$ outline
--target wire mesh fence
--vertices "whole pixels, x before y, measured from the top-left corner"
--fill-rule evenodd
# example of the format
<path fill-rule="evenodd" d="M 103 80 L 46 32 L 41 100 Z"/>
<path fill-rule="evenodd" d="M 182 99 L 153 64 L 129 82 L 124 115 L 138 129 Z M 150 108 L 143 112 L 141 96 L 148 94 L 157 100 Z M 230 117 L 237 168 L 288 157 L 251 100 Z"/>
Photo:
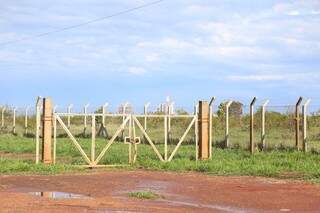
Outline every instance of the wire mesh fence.
<path fill-rule="evenodd" d="M 16 107 L 7 105 L 5 106 L 1 106 L 0 109 L 0 120 L 1 118 L 0 125 L 0 133 L 3 134 L 11 134 L 21 136 L 32 137 L 34 136 L 35 124 L 35 110 L 29 107 Z"/>
<path fill-rule="evenodd" d="M 270 104 L 265 107 L 265 136 L 262 132 L 262 106 L 258 105 L 254 106 L 254 142 L 257 150 L 267 150 L 296 149 L 296 122 L 295 105 L 274 105 Z M 162 148 L 167 136 L 167 141 L 169 145 L 169 150 L 173 150 L 188 127 L 192 119 L 194 112 L 194 106 L 175 106 L 174 110 L 169 115 L 164 105 L 149 105 L 147 111 L 143 108 L 138 110 L 129 105 L 131 109 L 124 112 L 142 115 L 137 118 L 143 127 L 145 131 L 156 145 Z M 236 104 L 229 109 L 228 122 L 226 119 L 225 103 L 218 105 L 213 112 L 212 119 L 212 132 L 213 136 L 212 140 L 215 147 L 248 149 L 250 142 L 249 131 L 250 133 L 250 106 L 234 101 Z M 93 113 L 103 113 L 103 107 L 88 107 L 86 113 L 84 113 L 84 107 L 72 107 L 69 111 L 67 106 L 55 108 L 56 112 L 63 113 L 70 113 L 70 115 L 63 116 L 62 119 L 70 131 L 79 141 L 86 140 L 91 138 L 92 122 L 95 122 L 97 138 L 110 139 L 115 133 L 123 121 L 124 116 L 96 116 L 92 118 Z M 0 134 L 11 134 L 26 137 L 34 137 L 36 119 L 34 107 L 17 107 L 6 105 L 0 107 L 1 118 L 0 125 Z M 311 104 L 308 108 L 306 115 L 308 150 L 314 152 L 320 152 L 320 106 Z M 193 124 L 187 133 L 183 145 L 195 145 L 195 128 Z M 301 149 L 303 141 L 303 117 L 301 109 L 299 113 L 300 117 L 299 124 L 300 130 L 299 137 L 300 141 L 299 148 Z M 117 114 L 122 113 L 123 106 L 113 107 L 113 113 L 109 107 L 104 113 L 111 114 Z M 57 132 L 57 138 L 67 138 L 68 136 L 61 126 L 58 125 Z M 142 144 L 148 144 L 142 131 L 137 128 L 136 133 L 141 139 Z M 117 141 L 123 142 L 125 135 L 129 134 L 126 127 L 117 138 Z M 163 115 L 167 115 L 167 124 L 168 131 L 166 136 L 165 132 L 165 119 Z M 144 112 L 148 115 L 160 115 L 158 116 L 143 118 Z M 103 126 L 106 131 L 102 134 L 98 134 Z M 190 117 L 174 117 L 177 115 L 190 115 Z"/>

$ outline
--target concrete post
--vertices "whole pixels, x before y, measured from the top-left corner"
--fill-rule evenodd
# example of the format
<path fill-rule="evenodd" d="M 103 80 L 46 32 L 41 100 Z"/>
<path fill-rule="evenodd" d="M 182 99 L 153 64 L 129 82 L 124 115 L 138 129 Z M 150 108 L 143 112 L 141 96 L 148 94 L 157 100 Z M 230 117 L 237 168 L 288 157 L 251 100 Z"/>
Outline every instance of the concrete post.
<path fill-rule="evenodd" d="M 231 105 L 233 102 L 234 101 L 230 101 L 226 103 L 225 110 L 225 148 L 228 148 L 229 146 L 230 141 L 229 132 L 229 109 Z"/>
<path fill-rule="evenodd" d="M 126 114 L 127 111 L 127 108 L 129 104 L 127 101 L 122 107 L 122 124 L 125 120 L 127 112 Z M 124 125 L 121 131 L 121 137 L 123 141 L 124 139 L 124 135 L 125 127 Z"/>
<path fill-rule="evenodd" d="M 1 114 L 1 127 L 4 128 L 4 116 L 6 108 L 7 107 L 3 106 Z"/>
<path fill-rule="evenodd" d="M 209 105 L 207 101 L 199 101 L 199 116 L 198 120 L 199 140 L 199 159 L 204 160 L 209 159 L 210 157 L 209 138 Z"/>
<path fill-rule="evenodd" d="M 302 107 L 303 121 L 303 149 L 304 152 L 307 152 L 308 147 L 307 146 L 307 108 L 311 100 L 312 99 L 308 99 L 304 104 Z"/>
<path fill-rule="evenodd" d="M 87 125 L 87 112 L 89 105 L 90 104 L 86 104 L 84 107 L 84 126 L 83 135 L 85 136 L 86 135 Z"/>
<path fill-rule="evenodd" d="M 44 98 L 43 101 L 43 120 L 42 118 L 43 128 L 42 147 L 43 147 L 42 152 L 42 160 L 44 164 L 51 164 L 52 162 L 52 153 L 51 149 L 52 139 L 52 114 L 53 116 L 52 109 L 52 103 L 51 98 Z"/>
<path fill-rule="evenodd" d="M 67 121 L 67 126 L 69 130 L 71 126 L 71 114 L 70 116 L 73 105 L 71 103 L 67 108 L 67 114 L 68 112 Z"/>
<path fill-rule="evenodd" d="M 300 135 L 300 106 L 303 99 L 304 98 L 300 97 L 299 98 L 296 104 L 295 109 L 295 135 L 296 145 L 296 149 L 299 150 L 300 142 L 299 143 Z"/>
<path fill-rule="evenodd" d="M 145 114 L 144 119 L 144 129 L 146 132 L 147 128 L 147 120 L 148 108 L 150 104 L 150 102 L 149 102 L 145 104 L 144 107 L 144 116 Z"/>
<path fill-rule="evenodd" d="M 105 116 L 107 109 L 107 108 L 109 104 L 107 103 L 105 103 L 102 107 L 102 115 L 103 113 L 102 119 L 102 123 L 103 127 L 107 126 L 105 124 Z"/>
<path fill-rule="evenodd" d="M 38 164 L 40 160 L 40 135 L 41 119 L 41 107 L 42 101 L 41 103 L 42 98 L 39 96 L 37 97 L 36 106 L 36 129 L 35 133 L 36 143 L 36 164 Z"/>
<path fill-rule="evenodd" d="M 16 112 L 17 108 L 15 106 L 13 109 L 13 117 L 12 130 L 12 134 L 16 134 Z"/>
<path fill-rule="evenodd" d="M 253 154 L 255 150 L 254 135 L 254 105 L 257 99 L 255 96 L 250 104 L 250 150 L 251 154 Z"/>
<path fill-rule="evenodd" d="M 29 134 L 28 133 L 28 112 L 30 108 L 31 107 L 27 107 L 25 110 L 25 123 L 24 121 L 25 135 Z"/>
<path fill-rule="evenodd" d="M 262 148 L 264 149 L 266 148 L 265 137 L 266 136 L 265 131 L 265 118 L 266 106 L 268 105 L 269 101 L 270 100 L 266 100 L 263 104 L 261 108 L 261 140 Z"/>

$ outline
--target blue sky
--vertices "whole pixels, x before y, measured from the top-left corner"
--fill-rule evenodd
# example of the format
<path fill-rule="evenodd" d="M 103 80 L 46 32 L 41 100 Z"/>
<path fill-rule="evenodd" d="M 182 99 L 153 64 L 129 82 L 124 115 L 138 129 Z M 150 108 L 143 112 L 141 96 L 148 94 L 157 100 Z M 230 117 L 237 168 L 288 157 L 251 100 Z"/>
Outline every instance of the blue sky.
<path fill-rule="evenodd" d="M 193 102 L 200 99 L 207 99 L 211 96 L 217 96 L 218 100 L 237 99 L 246 103 L 254 96 L 258 96 L 259 100 L 270 99 L 272 104 L 281 104 L 294 103 L 298 96 L 313 98 L 313 103 L 320 103 L 320 1 L 254 1 L 176 0 L 167 0 L 159 4 L 97 23 L 43 37 L 0 46 L 0 104 L 14 104 L 20 106 L 33 104 L 37 95 L 53 97 L 54 102 L 63 106 L 69 104 L 82 105 L 88 102 L 92 105 L 98 105 L 107 101 L 114 105 L 127 101 L 138 107 L 142 107 L 143 103 L 149 101 L 155 104 L 165 100 L 167 94 L 180 106 L 192 106 Z M 12 0 L 2 2 L 0 6 L 0 43 L 30 36 L 76 24 L 111 14 L 152 1 L 150 0 L 67 0 L 46 1 L 40 0 Z"/>

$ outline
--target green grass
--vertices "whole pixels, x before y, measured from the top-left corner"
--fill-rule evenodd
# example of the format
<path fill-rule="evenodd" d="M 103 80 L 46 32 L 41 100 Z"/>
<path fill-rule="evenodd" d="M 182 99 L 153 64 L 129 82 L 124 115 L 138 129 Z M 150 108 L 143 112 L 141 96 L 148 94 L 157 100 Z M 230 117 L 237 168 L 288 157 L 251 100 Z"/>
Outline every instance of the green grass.
<path fill-rule="evenodd" d="M 128 193 L 128 196 L 132 198 L 143 199 L 155 199 L 162 198 L 164 197 L 156 193 L 149 191 L 139 191 L 137 192 L 132 192 Z"/>
<path fill-rule="evenodd" d="M 313 152 L 304 153 L 288 149 L 281 149 L 265 152 L 258 152 L 252 156 L 248 151 L 241 149 L 223 149 L 214 147 L 212 160 L 205 161 L 195 161 L 195 149 L 194 145 L 182 145 L 176 155 L 171 162 L 166 163 L 160 162 L 150 145 L 142 144 L 138 146 L 138 156 L 136 164 L 132 165 L 131 169 L 141 169 L 165 171 L 188 172 L 199 172 L 207 174 L 228 176 L 232 175 L 243 176 L 241 175 L 283 178 L 290 178 L 320 183 L 320 154 Z M 57 165 L 51 166 L 46 166 L 42 164 L 36 165 L 34 163 L 35 140 L 31 139 L 9 135 L 0 135 L 0 173 L 5 174 L 27 173 L 32 174 L 54 174 L 70 172 L 82 172 L 89 171 L 72 165 L 80 165 L 85 163 L 79 153 L 68 138 L 59 138 L 57 144 Z M 128 145 L 116 141 L 102 159 L 100 164 L 128 164 Z M 90 143 L 91 139 L 78 138 L 79 142 L 90 159 Z M 97 156 L 106 144 L 105 139 L 97 138 L 96 145 Z M 155 145 L 163 155 L 164 148 L 162 144 Z M 169 145 L 169 155 L 176 145 Z"/>
<path fill-rule="evenodd" d="M 0 173 L 5 174 L 19 173 L 24 174 L 33 174 L 52 175 L 61 173 L 76 172 L 82 172 L 86 171 L 83 168 L 71 166 L 72 165 L 51 165 L 49 166 L 41 164 L 37 165 L 30 161 L 26 161 L 7 159 L 0 158 Z"/>

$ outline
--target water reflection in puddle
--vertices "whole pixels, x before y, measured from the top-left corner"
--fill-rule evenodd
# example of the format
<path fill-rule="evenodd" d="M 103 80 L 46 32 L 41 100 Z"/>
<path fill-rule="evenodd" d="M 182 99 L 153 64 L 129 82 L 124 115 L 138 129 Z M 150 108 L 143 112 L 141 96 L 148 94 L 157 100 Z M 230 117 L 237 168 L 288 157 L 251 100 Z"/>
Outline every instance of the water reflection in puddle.
<path fill-rule="evenodd" d="M 31 192 L 27 193 L 29 194 L 41 197 L 55 199 L 91 199 L 91 197 L 85 195 L 73 193 L 61 192 L 52 191 L 54 192 Z"/>

